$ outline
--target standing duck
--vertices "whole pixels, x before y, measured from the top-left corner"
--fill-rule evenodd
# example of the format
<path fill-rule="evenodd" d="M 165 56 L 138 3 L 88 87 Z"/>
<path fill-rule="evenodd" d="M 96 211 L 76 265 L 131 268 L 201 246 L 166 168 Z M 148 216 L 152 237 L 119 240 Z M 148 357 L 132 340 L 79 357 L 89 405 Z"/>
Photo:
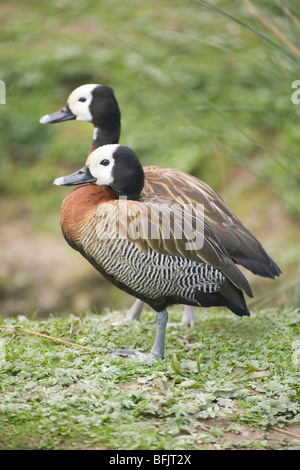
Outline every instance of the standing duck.
<path fill-rule="evenodd" d="M 58 186 L 80 185 L 63 200 L 60 216 L 60 223 L 64 237 L 71 247 L 81 253 L 102 275 L 116 286 L 151 306 L 157 313 L 157 331 L 151 354 L 153 358 L 164 357 L 165 332 L 168 316 L 167 307 L 172 304 L 181 304 L 193 306 L 225 306 L 239 316 L 250 316 L 243 294 L 252 295 L 248 281 L 233 261 L 218 238 L 202 218 L 192 211 L 192 216 L 184 219 L 184 206 L 169 198 L 145 190 L 144 184 L 145 178 L 144 171 L 135 153 L 127 147 L 115 144 L 100 147 L 91 153 L 87 160 L 87 165 L 71 175 L 58 178 L 53 183 Z M 162 220 L 169 222 L 169 230 L 165 230 Z"/>
<path fill-rule="evenodd" d="M 225 204 L 220 196 L 210 187 L 206 183 L 195 177 L 176 169 L 148 166 L 143 168 L 145 177 L 144 187 L 146 191 L 170 198 L 182 204 L 203 204 L 206 223 L 224 246 L 233 262 L 242 266 L 257 275 L 273 279 L 282 273 L 276 263 L 271 259 L 255 236 L 250 233 L 241 222 Z M 70 95 L 67 101 L 67 105 L 57 112 L 42 117 L 39 121 L 43 124 L 55 123 L 72 119 L 90 122 L 94 125 L 93 139 L 89 153 L 102 145 L 118 143 L 121 130 L 121 116 L 118 104 L 113 91 L 110 87 L 96 84 L 86 84 L 75 89 Z M 143 302 L 137 300 L 128 313 L 126 319 L 139 319 L 143 306 Z M 182 323 L 193 324 L 193 307 L 185 306 Z"/>

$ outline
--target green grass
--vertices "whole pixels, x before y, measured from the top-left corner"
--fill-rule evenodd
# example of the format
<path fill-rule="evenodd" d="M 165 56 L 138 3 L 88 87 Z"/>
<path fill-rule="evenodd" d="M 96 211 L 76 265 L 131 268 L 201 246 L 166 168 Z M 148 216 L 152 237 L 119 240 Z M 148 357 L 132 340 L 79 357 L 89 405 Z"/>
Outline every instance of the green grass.
<path fill-rule="evenodd" d="M 0 381 L 1 385 L 0 416 L 0 449 L 81 449 L 85 448 L 130 449 L 218 449 L 231 448 L 240 449 L 300 448 L 299 390 L 300 372 L 299 312 L 286 308 L 283 312 L 275 309 L 254 312 L 250 318 L 238 318 L 230 313 L 213 310 L 198 310 L 194 329 L 169 325 L 166 338 L 166 359 L 149 362 L 142 357 L 124 358 L 105 353 L 109 349 L 124 347 L 137 349 L 141 352 L 149 352 L 154 338 L 155 324 L 153 311 L 145 313 L 141 323 L 125 324 L 111 326 L 111 322 L 122 319 L 123 315 L 119 312 L 103 314 L 88 313 L 80 318 L 73 316 L 62 318 L 51 317 L 45 320 L 30 320 L 23 316 L 13 319 L 1 319 L 1 325 L 15 326 L 66 340 L 90 348 L 87 350 L 35 336 L 18 330 L 0 329 Z M 291 426 L 298 428 L 299 439 L 283 433 L 279 444 L 272 443 L 268 434 L 275 428 L 289 431 Z M 261 440 L 244 441 L 242 431 L 234 440 L 226 438 L 235 430 L 255 430 L 261 434 Z M 170 321 L 177 321 L 181 318 L 178 311 L 170 310 Z"/>

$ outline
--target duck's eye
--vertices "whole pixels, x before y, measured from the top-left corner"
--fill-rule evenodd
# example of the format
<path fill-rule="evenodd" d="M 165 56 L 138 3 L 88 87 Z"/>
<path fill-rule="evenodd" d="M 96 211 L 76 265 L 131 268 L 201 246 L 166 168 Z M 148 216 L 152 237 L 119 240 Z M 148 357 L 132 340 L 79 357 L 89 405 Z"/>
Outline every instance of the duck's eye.
<path fill-rule="evenodd" d="M 80 97 L 78 101 L 83 102 L 85 102 L 87 99 L 84 97 Z"/>
<path fill-rule="evenodd" d="M 110 160 L 104 159 L 100 162 L 100 165 L 107 166 L 108 166 L 110 162 L 108 161 Z"/>

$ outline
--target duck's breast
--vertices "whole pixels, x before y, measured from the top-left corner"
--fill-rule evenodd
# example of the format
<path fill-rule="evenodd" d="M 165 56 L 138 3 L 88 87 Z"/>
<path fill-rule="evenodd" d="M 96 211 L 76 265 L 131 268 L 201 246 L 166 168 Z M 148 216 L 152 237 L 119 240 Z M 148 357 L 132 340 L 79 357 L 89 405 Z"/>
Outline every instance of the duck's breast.
<path fill-rule="evenodd" d="M 89 185 L 81 186 L 72 191 L 64 200 L 61 208 L 60 217 L 60 224 L 64 235 L 68 243 L 76 250 L 81 250 L 86 242 L 86 237 L 90 237 L 95 232 L 95 228 L 97 221 L 97 210 L 100 205 L 115 199 L 115 195 L 111 189 L 107 187 L 100 187 L 96 185 L 90 184 Z"/>

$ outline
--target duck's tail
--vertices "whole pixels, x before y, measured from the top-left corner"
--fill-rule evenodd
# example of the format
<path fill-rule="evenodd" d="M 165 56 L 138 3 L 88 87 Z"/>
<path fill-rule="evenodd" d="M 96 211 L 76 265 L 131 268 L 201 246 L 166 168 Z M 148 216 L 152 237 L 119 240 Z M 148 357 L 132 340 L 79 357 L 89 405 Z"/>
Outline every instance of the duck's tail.
<path fill-rule="evenodd" d="M 200 306 L 207 307 L 218 306 L 222 306 L 226 307 L 234 313 L 239 316 L 250 316 L 250 313 L 246 304 L 244 297 L 243 292 L 234 285 L 231 281 L 226 278 L 225 282 L 221 285 L 220 291 L 213 293 L 206 294 L 199 291 L 195 293 Z"/>

